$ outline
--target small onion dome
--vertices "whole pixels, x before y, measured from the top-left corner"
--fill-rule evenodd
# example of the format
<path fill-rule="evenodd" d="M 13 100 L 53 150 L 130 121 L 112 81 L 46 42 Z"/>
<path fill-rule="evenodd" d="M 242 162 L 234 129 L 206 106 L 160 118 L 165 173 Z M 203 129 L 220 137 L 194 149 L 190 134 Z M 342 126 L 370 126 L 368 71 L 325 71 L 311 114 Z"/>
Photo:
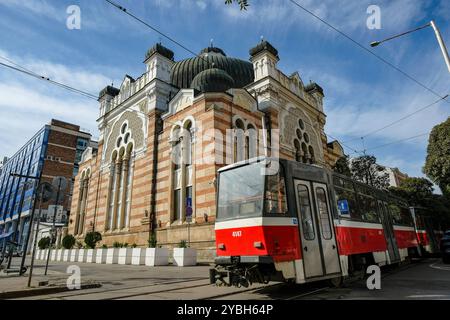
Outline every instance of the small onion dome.
<path fill-rule="evenodd" d="M 153 54 L 158 53 L 167 58 L 173 61 L 174 57 L 174 52 L 167 48 L 161 45 L 160 43 L 156 43 L 153 47 L 148 50 L 145 57 L 145 60 L 148 60 Z"/>
<path fill-rule="evenodd" d="M 105 95 L 110 95 L 114 97 L 118 95 L 120 91 L 119 89 L 112 86 L 108 86 L 106 87 L 100 91 L 99 95 L 99 99 L 100 99 Z"/>
<path fill-rule="evenodd" d="M 234 81 L 232 77 L 225 71 L 220 69 L 215 68 L 211 68 L 203 71 L 196 75 L 192 81 L 191 88 L 203 93 L 206 92 L 224 92 L 233 87 L 234 85 Z"/>
<path fill-rule="evenodd" d="M 305 86 L 305 91 L 309 93 L 319 92 L 320 94 L 324 95 L 323 92 L 323 88 L 316 83 L 314 82 L 312 82 Z"/>
<path fill-rule="evenodd" d="M 225 57 L 226 56 L 225 52 L 221 49 L 217 47 L 208 47 L 201 50 L 199 55 L 207 54 L 210 53 L 214 53 L 219 54 Z"/>
<path fill-rule="evenodd" d="M 278 50 L 271 44 L 268 41 L 264 40 L 263 40 L 249 51 L 250 55 L 250 56 L 254 57 L 255 56 L 259 53 L 263 51 L 267 51 L 271 53 L 277 58 L 279 59 L 278 54 Z"/>

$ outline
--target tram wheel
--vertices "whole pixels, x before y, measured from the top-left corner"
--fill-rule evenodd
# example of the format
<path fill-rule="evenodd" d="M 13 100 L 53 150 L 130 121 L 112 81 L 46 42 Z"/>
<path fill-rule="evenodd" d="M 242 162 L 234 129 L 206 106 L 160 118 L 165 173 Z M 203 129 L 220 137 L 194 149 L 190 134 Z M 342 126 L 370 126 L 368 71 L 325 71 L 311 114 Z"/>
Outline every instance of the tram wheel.
<path fill-rule="evenodd" d="M 342 286 L 343 284 L 343 278 L 342 276 L 338 276 L 340 277 L 333 278 L 329 280 L 329 282 L 333 287 L 338 288 Z"/>

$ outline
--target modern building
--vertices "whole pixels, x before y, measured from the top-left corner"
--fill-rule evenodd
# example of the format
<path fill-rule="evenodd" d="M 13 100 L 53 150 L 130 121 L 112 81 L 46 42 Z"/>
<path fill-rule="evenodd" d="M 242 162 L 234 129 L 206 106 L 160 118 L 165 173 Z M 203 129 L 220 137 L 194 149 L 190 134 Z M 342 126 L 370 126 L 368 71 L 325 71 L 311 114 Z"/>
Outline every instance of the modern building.
<path fill-rule="evenodd" d="M 399 187 L 402 182 L 403 181 L 408 178 L 408 175 L 402 172 L 397 168 L 385 167 L 384 173 L 385 172 L 389 174 L 389 185 L 392 187 Z"/>
<path fill-rule="evenodd" d="M 3 157 L 3 160 L 0 160 L 0 175 L 1 175 L 4 164 L 6 164 L 6 163 L 8 159 L 7 157 Z"/>
<path fill-rule="evenodd" d="M 144 61 L 147 70 L 137 79 L 126 74 L 120 88 L 109 86 L 100 92 L 98 126 L 100 133 L 98 152 L 86 151 L 76 178 L 68 231 L 82 241 L 86 232 L 93 230 L 101 232 L 104 244 L 111 245 L 116 242 L 146 246 L 151 232 L 156 232 L 158 245 L 172 248 L 190 237 L 191 246 L 198 249 L 199 259 L 211 260 L 215 251 L 214 223 L 216 212 L 216 171 L 224 165 L 259 155 L 277 156 L 330 168 L 343 152 L 338 142 L 328 142 L 324 130 L 326 119 L 323 107 L 324 90 L 316 83 L 304 83 L 297 72 L 287 75 L 277 68 L 279 53 L 268 41 L 260 41 L 250 52 L 250 61 L 228 57 L 222 49 L 214 47 L 204 48 L 198 56 L 176 62 L 172 51 L 158 43 L 148 51 Z M 193 212 L 189 235 L 187 213 Z"/>
<path fill-rule="evenodd" d="M 67 225 L 67 218 L 70 212 L 71 195 L 74 178 L 78 172 L 78 164 L 84 151 L 90 146 L 91 134 L 81 131 L 79 126 L 52 119 L 49 124 L 43 126 L 31 139 L 3 164 L 3 169 L 0 175 L 0 238 L 4 239 L 11 235 L 18 223 L 18 237 L 19 243 L 23 240 L 29 229 L 30 216 L 33 206 L 37 188 L 40 182 L 51 182 L 56 176 L 64 176 L 68 181 L 69 187 L 66 191 L 66 196 L 62 205 L 56 207 L 52 200 L 42 205 L 41 220 L 44 226 L 49 220 L 53 221 L 53 212 L 57 211 L 57 222 L 59 227 Z M 35 179 L 14 176 L 13 174 L 39 178 Z"/>

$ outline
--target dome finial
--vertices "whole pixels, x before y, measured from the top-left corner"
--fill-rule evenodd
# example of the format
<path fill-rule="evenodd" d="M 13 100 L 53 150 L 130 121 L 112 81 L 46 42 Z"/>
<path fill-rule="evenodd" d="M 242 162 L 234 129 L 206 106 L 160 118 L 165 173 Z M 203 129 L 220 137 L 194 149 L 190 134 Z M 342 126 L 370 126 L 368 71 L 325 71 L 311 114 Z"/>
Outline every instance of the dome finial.
<path fill-rule="evenodd" d="M 214 47 L 213 43 L 214 39 L 212 37 L 210 40 L 210 46 L 211 48 Z"/>
<path fill-rule="evenodd" d="M 262 34 L 260 37 L 261 42 L 265 41 L 264 40 L 264 36 Z"/>

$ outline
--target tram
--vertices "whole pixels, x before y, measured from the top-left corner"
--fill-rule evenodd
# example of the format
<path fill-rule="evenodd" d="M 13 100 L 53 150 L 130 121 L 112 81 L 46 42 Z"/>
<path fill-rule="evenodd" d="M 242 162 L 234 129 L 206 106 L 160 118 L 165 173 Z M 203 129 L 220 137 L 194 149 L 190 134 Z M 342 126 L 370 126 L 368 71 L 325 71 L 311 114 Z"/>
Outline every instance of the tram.
<path fill-rule="evenodd" d="M 411 207 L 410 209 L 414 220 L 418 243 L 419 248 L 419 252 L 421 256 L 438 254 L 440 252 L 439 245 L 441 239 L 444 233 L 440 225 L 432 218 L 432 214 L 426 208 L 418 207 Z"/>
<path fill-rule="evenodd" d="M 270 281 L 285 281 L 299 284 L 327 279 L 337 286 L 347 277 L 363 273 L 368 265 L 376 264 L 380 266 L 397 264 L 418 254 L 419 247 L 414 218 L 406 202 L 393 196 L 323 168 L 288 160 L 260 157 L 226 166 L 219 170 L 217 205 L 217 214 L 215 226 L 216 240 L 216 252 L 215 267 L 210 270 L 210 282 L 219 285 L 249 286 L 253 283 L 266 283 Z"/>

